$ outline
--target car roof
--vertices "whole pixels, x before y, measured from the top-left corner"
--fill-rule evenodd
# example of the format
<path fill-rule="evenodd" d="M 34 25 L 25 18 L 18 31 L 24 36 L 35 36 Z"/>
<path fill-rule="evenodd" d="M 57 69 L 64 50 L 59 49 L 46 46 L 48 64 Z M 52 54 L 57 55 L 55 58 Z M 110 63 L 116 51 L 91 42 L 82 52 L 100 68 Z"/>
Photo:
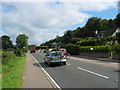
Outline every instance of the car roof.
<path fill-rule="evenodd" d="M 55 53 L 60 51 L 50 51 L 50 53 Z"/>

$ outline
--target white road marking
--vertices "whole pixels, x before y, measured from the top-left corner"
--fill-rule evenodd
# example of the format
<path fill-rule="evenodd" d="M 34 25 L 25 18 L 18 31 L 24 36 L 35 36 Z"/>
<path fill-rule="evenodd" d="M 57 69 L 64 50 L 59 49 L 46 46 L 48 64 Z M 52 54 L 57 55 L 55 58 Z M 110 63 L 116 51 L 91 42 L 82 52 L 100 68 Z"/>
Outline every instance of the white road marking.
<path fill-rule="evenodd" d="M 71 65 L 68 63 L 66 63 L 66 65 Z"/>
<path fill-rule="evenodd" d="M 44 73 L 52 84 L 56 86 L 59 90 L 63 90 L 61 88 L 52 78 L 41 65 L 42 64 L 38 64 L 40 63 L 34 58 L 32 54 L 31 55 L 37 63 L 41 68 Z"/>
<path fill-rule="evenodd" d="M 109 77 L 104 75 L 99 74 L 88 70 L 78 67 L 77 68 L 83 71 L 85 71 L 92 74 L 99 76 L 104 78 L 109 79 Z"/>

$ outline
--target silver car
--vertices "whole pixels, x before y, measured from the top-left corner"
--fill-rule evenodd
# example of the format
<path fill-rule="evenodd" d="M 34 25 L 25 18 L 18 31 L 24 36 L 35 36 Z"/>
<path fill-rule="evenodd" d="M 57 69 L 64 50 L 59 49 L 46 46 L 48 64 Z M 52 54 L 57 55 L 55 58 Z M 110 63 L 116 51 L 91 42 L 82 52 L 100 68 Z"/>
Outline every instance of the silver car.
<path fill-rule="evenodd" d="M 51 51 L 47 53 L 44 58 L 45 63 L 49 65 L 47 66 L 51 66 L 53 64 L 59 63 L 65 65 L 66 65 L 66 58 L 65 60 L 64 56 L 61 55 L 63 54 L 57 51 Z"/>

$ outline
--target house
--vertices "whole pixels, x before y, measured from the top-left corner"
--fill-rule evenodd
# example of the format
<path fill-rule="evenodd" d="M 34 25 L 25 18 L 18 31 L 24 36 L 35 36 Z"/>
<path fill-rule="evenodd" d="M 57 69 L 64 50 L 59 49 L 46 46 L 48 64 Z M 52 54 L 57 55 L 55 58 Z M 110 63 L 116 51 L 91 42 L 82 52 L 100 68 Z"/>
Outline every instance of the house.
<path fill-rule="evenodd" d="M 120 28 L 119 28 L 111 35 L 114 36 L 116 35 L 116 33 L 120 33 Z"/>
<path fill-rule="evenodd" d="M 115 36 L 116 34 L 116 33 L 120 32 L 120 29 L 116 27 L 110 29 L 108 29 L 104 31 L 100 31 L 97 35 L 97 38 L 105 37 L 110 36 Z"/>

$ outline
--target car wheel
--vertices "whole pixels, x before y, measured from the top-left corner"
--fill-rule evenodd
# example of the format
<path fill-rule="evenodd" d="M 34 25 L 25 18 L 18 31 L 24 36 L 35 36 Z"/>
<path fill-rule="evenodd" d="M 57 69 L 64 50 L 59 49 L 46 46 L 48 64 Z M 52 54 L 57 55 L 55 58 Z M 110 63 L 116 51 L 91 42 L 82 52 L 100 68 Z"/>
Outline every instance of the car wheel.
<path fill-rule="evenodd" d="M 66 65 L 66 62 L 64 62 L 63 65 Z"/>
<path fill-rule="evenodd" d="M 50 68 L 51 65 L 48 61 L 48 65 Z"/>

